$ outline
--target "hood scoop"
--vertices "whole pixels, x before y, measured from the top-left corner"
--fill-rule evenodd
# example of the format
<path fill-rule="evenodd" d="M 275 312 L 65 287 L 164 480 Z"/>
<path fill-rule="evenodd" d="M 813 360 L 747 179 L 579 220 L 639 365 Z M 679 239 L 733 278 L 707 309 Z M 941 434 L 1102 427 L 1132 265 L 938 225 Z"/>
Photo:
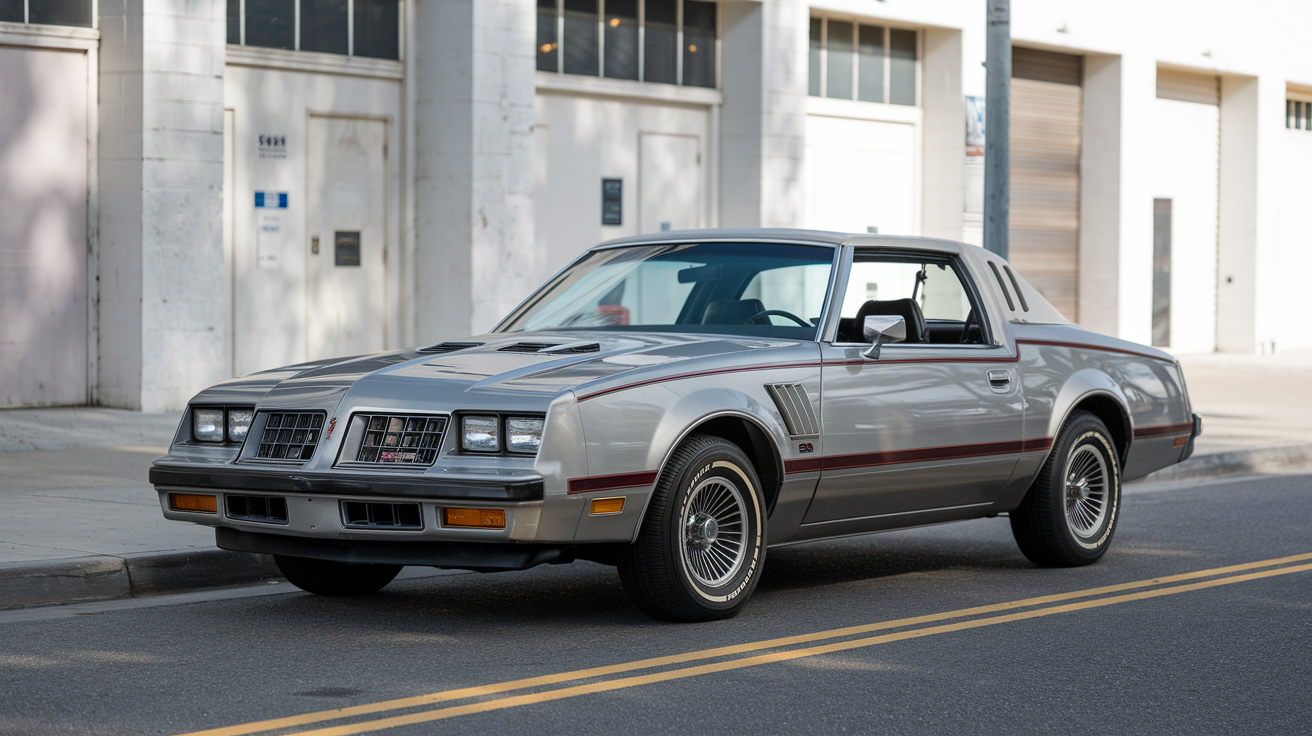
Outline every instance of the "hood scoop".
<path fill-rule="evenodd" d="M 506 345 L 497 349 L 498 352 L 527 353 L 537 353 L 552 348 L 557 347 L 558 343 L 520 342 Z"/>
<path fill-rule="evenodd" d="M 561 345 L 543 350 L 544 353 L 557 354 L 576 354 L 595 353 L 600 352 L 600 344 L 596 342 L 581 342 Z"/>
<path fill-rule="evenodd" d="M 485 344 L 480 342 L 443 342 L 438 344 L 418 349 L 416 352 L 430 354 L 446 353 L 477 347 Z"/>

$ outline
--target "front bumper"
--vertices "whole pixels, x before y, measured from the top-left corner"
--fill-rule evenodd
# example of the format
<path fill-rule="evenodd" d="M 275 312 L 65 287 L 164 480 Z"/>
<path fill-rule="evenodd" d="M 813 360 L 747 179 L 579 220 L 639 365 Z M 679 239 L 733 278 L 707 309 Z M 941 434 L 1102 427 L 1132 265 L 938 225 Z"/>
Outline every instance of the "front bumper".
<path fill-rule="evenodd" d="M 473 501 L 508 502 L 541 501 L 544 496 L 544 481 L 537 477 L 511 476 L 480 480 L 465 478 L 435 478 L 431 476 L 403 476 L 395 474 L 377 474 L 371 475 L 274 470 L 265 468 L 157 466 L 150 469 L 149 480 L 154 486 L 178 489 L 247 491 L 263 493 L 290 493 L 361 497 L 416 498 Z"/>

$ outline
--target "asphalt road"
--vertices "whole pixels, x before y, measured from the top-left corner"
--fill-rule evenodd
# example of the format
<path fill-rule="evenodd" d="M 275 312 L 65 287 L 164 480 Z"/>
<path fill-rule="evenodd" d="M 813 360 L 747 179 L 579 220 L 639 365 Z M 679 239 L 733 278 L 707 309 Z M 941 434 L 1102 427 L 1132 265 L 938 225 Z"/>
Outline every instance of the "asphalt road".
<path fill-rule="evenodd" d="M 586 562 L 497 575 L 449 574 L 399 580 L 374 597 L 323 599 L 279 585 L 229 591 L 0 613 L 0 734 L 49 734 L 306 733 L 718 733 L 849 732 L 910 733 L 1309 733 L 1312 714 L 1312 476 L 1285 476 L 1131 488 L 1112 550 L 1099 564 L 1079 569 L 1037 570 L 1018 553 L 1002 518 L 771 550 L 756 596 L 738 618 L 709 624 L 673 625 L 650 621 L 628 604 L 612 569 Z"/>

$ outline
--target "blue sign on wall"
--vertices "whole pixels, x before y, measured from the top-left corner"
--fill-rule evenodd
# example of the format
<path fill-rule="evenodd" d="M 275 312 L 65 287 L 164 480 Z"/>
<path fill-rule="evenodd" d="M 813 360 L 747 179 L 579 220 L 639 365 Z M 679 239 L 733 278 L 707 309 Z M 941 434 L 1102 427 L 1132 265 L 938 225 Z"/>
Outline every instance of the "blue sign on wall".
<path fill-rule="evenodd" d="M 255 208 L 271 208 L 286 209 L 288 206 L 288 194 L 285 192 L 263 192 L 257 191 L 255 194 Z"/>

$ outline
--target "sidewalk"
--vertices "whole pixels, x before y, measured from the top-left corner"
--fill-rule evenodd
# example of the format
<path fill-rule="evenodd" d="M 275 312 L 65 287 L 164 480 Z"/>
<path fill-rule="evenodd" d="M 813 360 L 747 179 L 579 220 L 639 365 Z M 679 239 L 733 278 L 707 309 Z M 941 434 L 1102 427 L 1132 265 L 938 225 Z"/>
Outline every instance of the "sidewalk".
<path fill-rule="evenodd" d="M 5 512 L 0 519 L 0 608 L 95 600 L 254 582 L 279 575 L 268 557 L 217 550 L 211 528 L 166 521 L 160 513 L 156 494 L 146 480 L 151 461 L 164 454 L 178 423 L 179 414 L 153 415 L 102 408 L 0 409 L 0 502 Z M 1229 474 L 1312 470 L 1312 350 L 1273 356 L 1201 355 L 1181 358 L 1195 411 L 1204 416 L 1204 433 L 1191 460 L 1150 476 L 1150 480 L 1180 480 Z"/>

